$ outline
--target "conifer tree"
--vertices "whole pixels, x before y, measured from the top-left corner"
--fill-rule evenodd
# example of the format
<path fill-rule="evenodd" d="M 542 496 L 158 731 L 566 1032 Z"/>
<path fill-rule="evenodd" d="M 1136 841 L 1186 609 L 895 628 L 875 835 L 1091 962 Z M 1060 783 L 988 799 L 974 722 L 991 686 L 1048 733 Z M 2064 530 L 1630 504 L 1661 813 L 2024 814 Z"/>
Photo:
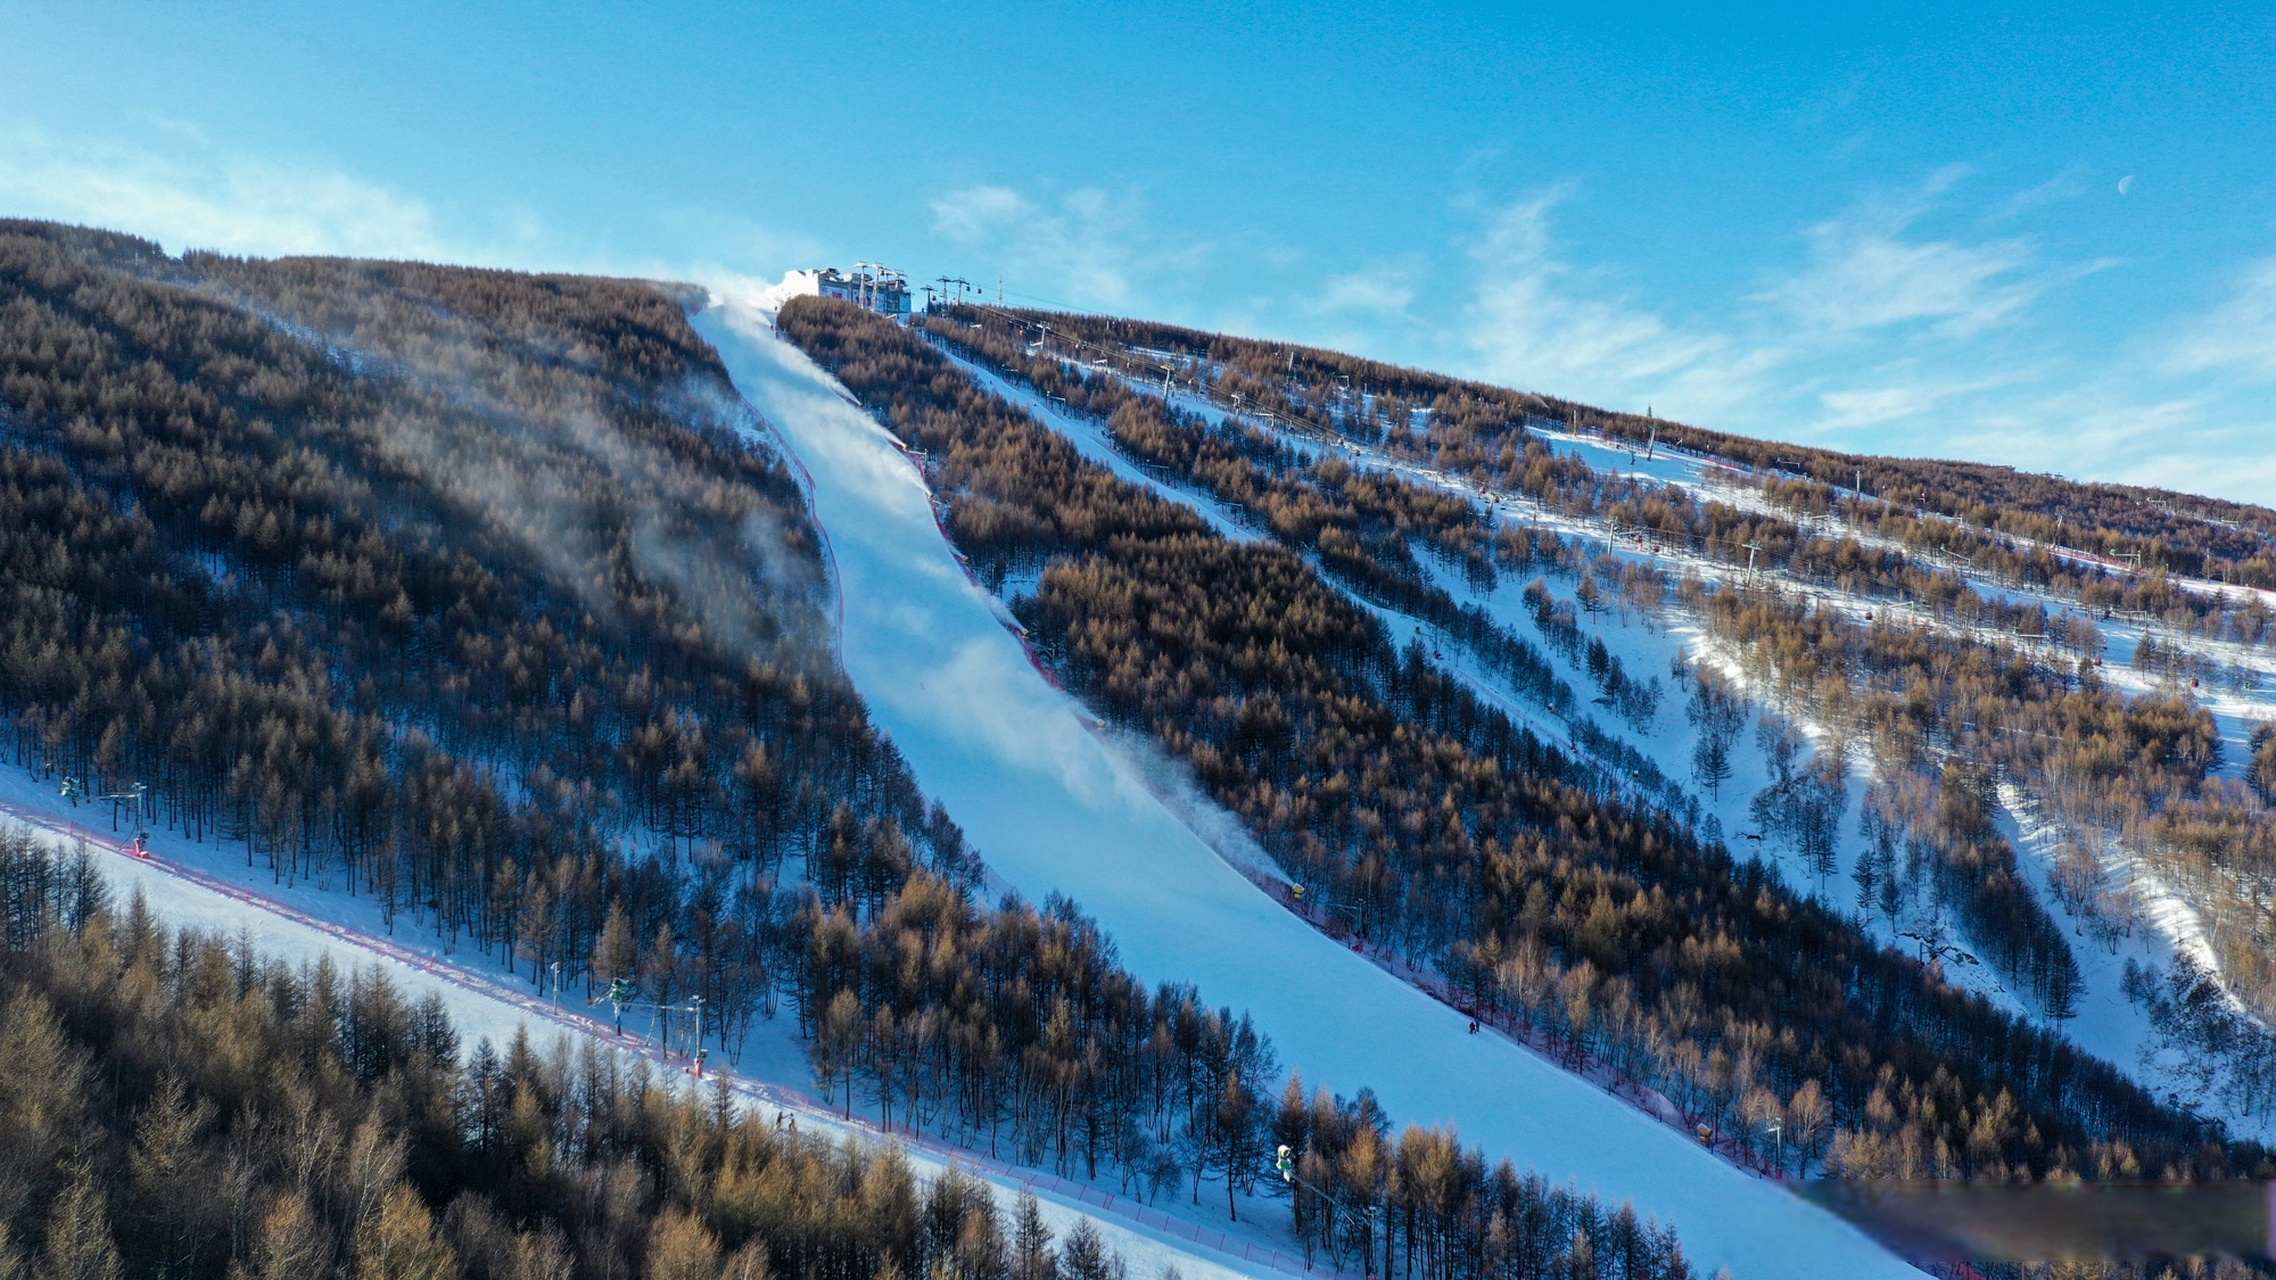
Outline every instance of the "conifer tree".
<path fill-rule="evenodd" d="M 1058 1263 L 1058 1280 L 1121 1280 L 1122 1268 L 1118 1258 L 1113 1257 L 1090 1218 L 1086 1216 L 1079 1219 L 1070 1232 L 1060 1252 Z"/>
<path fill-rule="evenodd" d="M 306 1280 L 328 1274 L 334 1245 L 312 1212 L 305 1196 L 295 1189 L 277 1194 L 261 1220 L 248 1258 L 231 1262 L 230 1280 Z M 357 1280 L 383 1273 L 359 1271 Z"/>
<path fill-rule="evenodd" d="M 104 1191 L 93 1170 L 82 1162 L 75 1162 L 62 1193 L 56 1200 L 47 1219 L 45 1248 L 39 1264 L 33 1271 L 34 1280 L 120 1280 L 123 1266 L 110 1223 Z"/>
<path fill-rule="evenodd" d="M 658 1217 L 651 1231 L 647 1252 L 649 1280 L 717 1280 L 721 1273 L 721 1262 L 717 1241 L 698 1219 L 689 1214 L 674 1212 Z"/>
<path fill-rule="evenodd" d="M 376 1213 L 367 1217 L 355 1236 L 354 1280 L 454 1280 L 460 1273 L 456 1256 L 437 1228 L 431 1213 L 408 1185 L 398 1185 L 385 1196 Z"/>
<path fill-rule="evenodd" d="M 1009 1280 L 1057 1280 L 1057 1256 L 1050 1246 L 1052 1234 L 1042 1221 L 1039 1203 L 1031 1192 L 1023 1190 L 1018 1198 L 1010 1254 Z"/>

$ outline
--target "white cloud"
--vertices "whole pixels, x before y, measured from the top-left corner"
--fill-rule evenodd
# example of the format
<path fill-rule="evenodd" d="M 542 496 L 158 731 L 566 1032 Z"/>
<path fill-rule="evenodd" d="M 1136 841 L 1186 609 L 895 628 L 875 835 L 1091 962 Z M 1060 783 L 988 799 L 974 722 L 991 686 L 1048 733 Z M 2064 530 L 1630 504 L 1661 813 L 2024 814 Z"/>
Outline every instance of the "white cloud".
<path fill-rule="evenodd" d="M 2018 192 L 1996 206 L 1987 216 L 1987 221 L 1995 222 L 2013 219 L 2048 205 L 2076 198 L 2085 192 L 2081 171 L 2074 167 L 2065 170 L 2043 182 Z"/>
<path fill-rule="evenodd" d="M 2228 299 L 2216 309 L 2186 322 L 2165 363 L 2175 372 L 2190 373 L 2224 368 L 2241 369 L 2251 375 L 2276 376 L 2276 257 L 2266 257 L 2246 264 Z"/>
<path fill-rule="evenodd" d="M 1329 277 L 1315 304 L 1317 310 L 1330 313 L 1375 313 L 1390 317 L 1405 317 L 1417 294 L 1413 272 L 1404 268 L 1380 267 Z"/>
<path fill-rule="evenodd" d="M 1809 329 L 1838 336 L 1895 326 L 1915 326 L 1945 337 L 1968 337 L 2010 320 L 2040 293 L 2041 283 L 2029 273 L 2035 261 L 2029 244 L 2016 238 L 1969 245 L 1950 240 L 1916 239 L 1908 234 L 1929 208 L 1928 201 L 1954 184 L 1962 171 L 1948 168 L 1928 180 L 1919 196 L 1899 203 L 1873 198 L 1808 229 L 1809 265 L 1757 297 L 1778 305 Z"/>
<path fill-rule="evenodd" d="M 1830 431 L 1870 426 L 1923 414 L 1973 387 L 1967 384 L 1951 385 L 1915 384 L 1909 385 L 1821 392 L 1820 401 L 1828 415 L 1817 424 L 1818 429 Z"/>
<path fill-rule="evenodd" d="M 114 140 L 58 137 L 28 122 L 0 120 L 0 201 L 11 214 L 102 226 L 152 237 L 173 251 L 191 247 L 242 253 L 279 254 L 317 253 L 442 259 L 451 255 L 427 205 L 420 199 L 332 168 L 285 166 L 215 151 L 188 125 L 166 127 L 181 143 L 162 154 Z"/>
<path fill-rule="evenodd" d="M 1139 202 L 1134 195 L 1115 196 L 1097 188 L 1078 188 L 1045 203 L 1005 186 L 983 184 L 946 193 L 930 202 L 936 230 L 962 246 L 994 253 L 1006 274 L 1015 278 L 1025 293 L 1060 297 L 1084 305 L 1113 306 L 1129 303 L 1142 276 L 1189 269 L 1208 253 L 1205 245 L 1167 251 L 1152 244 L 1138 216 Z"/>
<path fill-rule="evenodd" d="M 1587 297 L 1587 276 L 1556 255 L 1550 237 L 1549 214 L 1567 193 L 1561 188 L 1497 211 L 1473 253 L 1476 275 L 1467 339 L 1481 374 L 1565 397 L 1599 400 L 1612 405 L 1691 415 L 1713 415 L 1758 393 L 1766 371 L 1781 361 L 1783 353 L 1768 347 L 1745 348 L 1724 333 L 1681 329 L 1622 297 Z"/>

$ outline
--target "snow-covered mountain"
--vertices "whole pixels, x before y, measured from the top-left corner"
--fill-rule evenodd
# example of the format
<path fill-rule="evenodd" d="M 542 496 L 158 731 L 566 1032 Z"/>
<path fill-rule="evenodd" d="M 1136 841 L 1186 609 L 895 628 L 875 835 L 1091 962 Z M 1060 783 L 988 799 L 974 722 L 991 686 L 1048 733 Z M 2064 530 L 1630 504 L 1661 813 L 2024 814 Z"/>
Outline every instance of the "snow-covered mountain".
<path fill-rule="evenodd" d="M 616 1184 L 571 1095 L 623 1078 L 716 1081 L 716 1132 L 771 1122 L 901 1160 L 941 1214 L 969 1171 L 1008 1225 L 1036 1192 L 1041 1225 L 901 1241 L 912 1205 L 836 1230 L 880 1277 L 902 1269 L 1019 1280 L 1326 1272 L 1456 1279 L 1910 1274 L 1906 1262 L 1799 1195 L 1797 1178 L 2057 1179 L 2265 1173 L 2275 1075 L 2265 917 L 2276 708 L 2262 550 L 2276 512 L 1973 469 L 1790 449 L 1327 353 L 1141 322 L 968 307 L 884 318 L 845 301 L 405 264 L 179 257 L 107 232 L 0 225 L 0 727 L 0 809 L 35 838 L 8 836 L 0 981 L 62 999 L 48 956 L 76 948 L 104 1001 L 197 978 L 197 941 L 135 957 L 146 922 L 238 935 L 233 964 L 367 965 L 437 1011 L 406 1041 L 467 1051 L 427 1127 L 380 1114 L 365 1146 L 405 1151 L 391 1244 L 305 1162 L 270 1160 L 173 1229 L 214 1268 L 321 1237 L 348 1268 L 364 1249 L 439 1250 L 479 1275 L 556 1238 L 573 1274 L 611 1272 L 647 1248 L 784 1273 L 820 1245 L 762 1207 L 821 1187 L 736 1180 L 661 1138 L 618 1154 L 645 1181 L 636 1228 L 597 1191 L 531 1200 L 536 1156 L 481 1184 L 482 1160 L 549 1141 L 594 1189 Z M 152 1062 L 65 1017 L 54 1044 L 125 1083 L 80 1105 L 120 1136 L 77 1157 L 36 1143 L 0 1171 L 0 1228 L 159 1258 L 166 1232 L 86 1207 L 149 1176 L 133 1135 L 146 1096 L 197 1111 Z M 438 1086 L 358 1010 L 397 999 L 362 980 L 303 1065 L 427 1099 Z M 496 1055 L 526 1033 L 524 1101 L 505 1119 Z M 274 979 L 295 1028 L 329 977 Z M 223 1123 L 200 1150 L 267 1151 Z"/>

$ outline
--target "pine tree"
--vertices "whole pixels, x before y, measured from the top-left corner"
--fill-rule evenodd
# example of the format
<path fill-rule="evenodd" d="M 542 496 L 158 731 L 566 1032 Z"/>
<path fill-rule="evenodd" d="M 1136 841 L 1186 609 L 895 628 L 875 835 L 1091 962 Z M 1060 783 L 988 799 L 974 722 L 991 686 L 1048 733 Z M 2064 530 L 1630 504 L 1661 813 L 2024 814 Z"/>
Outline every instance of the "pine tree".
<path fill-rule="evenodd" d="M 1057 1280 L 1057 1256 L 1050 1247 L 1052 1234 L 1042 1221 L 1039 1203 L 1031 1192 L 1022 1190 L 1017 1202 L 1011 1252 L 1010 1280 Z"/>
<path fill-rule="evenodd" d="M 815 1079 L 827 1100 L 836 1090 L 838 1080 L 844 1080 L 845 1112 L 850 1118 L 852 1079 L 856 1069 L 863 1025 L 860 1001 L 851 990 L 840 990 L 830 1000 L 817 1024 L 816 1036 L 809 1049 Z"/>
<path fill-rule="evenodd" d="M 301 1280 L 321 1274 L 327 1269 L 333 1248 L 315 1219 L 305 1198 L 292 1191 L 277 1196 L 269 1212 L 264 1216 L 248 1261 L 232 1262 L 229 1273 L 231 1280 Z M 382 1273 L 360 1272 L 358 1280 Z"/>
<path fill-rule="evenodd" d="M 199 1218 L 199 1205 L 208 1193 L 196 1159 L 198 1140 L 214 1117 L 214 1105 L 204 1097 L 193 1098 L 182 1078 L 170 1074 L 162 1081 L 157 1095 L 139 1118 L 127 1168 L 134 1205 L 145 1225 L 141 1234 L 168 1274 L 187 1268 L 199 1245 L 193 1230 Z"/>
<path fill-rule="evenodd" d="M 48 1217 L 44 1255 L 34 1273 L 35 1280 L 119 1280 L 123 1266 L 109 1221 L 104 1192 L 93 1170 L 83 1163 L 75 1163 L 64 1191 L 57 1199 Z"/>
<path fill-rule="evenodd" d="M 611 900 L 603 926 L 594 944 L 588 975 L 589 987 L 596 984 L 603 988 L 619 978 L 629 979 L 635 977 L 636 950 L 629 921 L 619 900 Z"/>
<path fill-rule="evenodd" d="M 408 1185 L 398 1185 L 384 1197 L 377 1213 L 367 1217 L 355 1237 L 354 1280 L 453 1280 L 461 1273 L 454 1252 L 438 1230 L 430 1212 Z"/>
<path fill-rule="evenodd" d="M 1124 1270 L 1120 1257 L 1109 1251 L 1090 1217 L 1080 1218 L 1067 1238 L 1058 1258 L 1058 1280 L 1120 1280 Z"/>
<path fill-rule="evenodd" d="M 721 1264 L 717 1241 L 698 1219 L 689 1214 L 674 1212 L 658 1217 L 651 1229 L 648 1252 L 648 1275 L 651 1280 L 719 1280 Z"/>

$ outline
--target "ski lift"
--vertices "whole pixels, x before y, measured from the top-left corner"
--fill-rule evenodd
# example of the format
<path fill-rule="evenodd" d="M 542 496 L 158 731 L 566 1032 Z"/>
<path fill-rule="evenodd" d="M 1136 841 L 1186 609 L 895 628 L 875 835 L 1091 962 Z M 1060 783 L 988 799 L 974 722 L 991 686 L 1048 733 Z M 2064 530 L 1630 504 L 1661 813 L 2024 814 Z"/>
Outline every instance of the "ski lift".
<path fill-rule="evenodd" d="M 132 851 L 138 859 L 149 860 L 148 841 L 151 834 L 145 829 L 137 832 L 132 842 Z"/>

